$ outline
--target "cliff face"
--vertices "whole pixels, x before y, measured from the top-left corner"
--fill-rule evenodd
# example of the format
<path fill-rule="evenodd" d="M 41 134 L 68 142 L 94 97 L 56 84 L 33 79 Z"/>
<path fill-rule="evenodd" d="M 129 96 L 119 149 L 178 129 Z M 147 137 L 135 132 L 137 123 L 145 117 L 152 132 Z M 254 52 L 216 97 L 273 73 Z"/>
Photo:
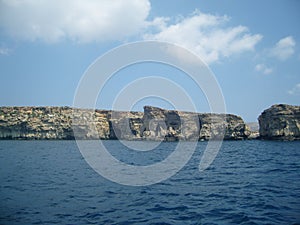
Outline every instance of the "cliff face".
<path fill-rule="evenodd" d="M 294 106 L 282 104 L 274 105 L 264 111 L 258 118 L 260 127 L 259 131 L 260 135 L 260 138 L 264 139 L 275 140 L 300 140 L 300 106 Z"/>
<path fill-rule="evenodd" d="M 224 139 L 231 140 L 245 139 L 251 134 L 241 117 L 229 114 L 225 115 L 219 114 L 203 114 L 188 112 L 183 112 L 172 110 L 166 110 L 149 106 L 144 106 L 144 113 L 140 112 L 123 112 L 104 110 L 94 110 L 74 109 L 67 107 L 0 107 L 0 139 L 74 139 L 73 127 L 72 124 L 75 125 L 77 138 L 84 139 L 114 139 L 137 140 L 161 140 L 166 141 L 189 140 L 197 140 L 220 139 L 224 134 Z M 91 129 L 86 122 L 89 118 L 92 118 L 92 122 L 96 129 Z"/>
<path fill-rule="evenodd" d="M 72 111 L 70 108 L 60 107 L 0 107 L 0 138 L 3 139 L 63 139 L 69 139 L 73 136 L 70 122 L 71 118 Z"/>

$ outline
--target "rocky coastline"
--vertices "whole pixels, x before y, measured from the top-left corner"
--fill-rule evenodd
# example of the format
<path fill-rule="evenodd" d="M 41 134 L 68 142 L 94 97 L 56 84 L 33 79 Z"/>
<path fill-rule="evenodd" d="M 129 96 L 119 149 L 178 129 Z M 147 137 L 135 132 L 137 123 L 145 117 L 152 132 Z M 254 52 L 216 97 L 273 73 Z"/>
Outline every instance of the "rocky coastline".
<path fill-rule="evenodd" d="M 0 139 L 39 139 L 68 140 L 73 139 L 76 133 L 76 139 L 101 139 L 108 140 L 112 139 L 135 140 L 158 140 L 162 141 L 195 140 L 223 139 L 228 140 L 240 140 L 247 139 L 251 133 L 249 129 L 240 116 L 229 114 L 217 114 L 203 113 L 183 112 L 172 110 L 165 110 L 160 108 L 149 106 L 144 106 L 144 112 L 127 112 L 103 110 L 73 109 L 69 107 L 0 107 Z M 86 123 L 93 118 L 90 124 Z"/>
<path fill-rule="evenodd" d="M 167 110 L 150 106 L 144 106 L 144 112 L 133 112 L 102 110 L 76 109 L 69 107 L 0 107 L 0 139 L 21 140 L 67 140 L 78 139 L 87 140 L 94 139 L 113 140 L 117 139 L 124 140 L 178 141 L 180 140 L 193 141 L 202 141 L 214 139 L 235 140 L 255 139 L 272 140 L 300 140 L 300 106 L 294 106 L 281 104 L 274 105 L 262 112 L 258 119 L 259 121 L 259 131 L 251 129 L 245 123 L 241 117 L 231 114 L 221 114 L 203 113 L 185 112 L 173 110 Z"/>

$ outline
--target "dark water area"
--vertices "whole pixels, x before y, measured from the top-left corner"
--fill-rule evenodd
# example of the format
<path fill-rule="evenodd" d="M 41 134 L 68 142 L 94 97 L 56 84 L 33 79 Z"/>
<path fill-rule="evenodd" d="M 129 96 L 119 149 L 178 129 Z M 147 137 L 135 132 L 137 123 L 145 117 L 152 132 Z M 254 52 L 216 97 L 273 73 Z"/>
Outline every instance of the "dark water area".
<path fill-rule="evenodd" d="M 172 177 L 162 182 L 148 186 L 135 187 L 121 185 L 110 181 L 100 176 L 86 163 L 74 141 L 0 141 L 0 224 L 300 224 L 300 142 L 253 141 L 225 141 L 213 163 L 207 170 L 201 172 L 197 169 L 207 142 L 199 142 L 196 151 L 185 167 Z M 105 145 L 109 146 L 112 155 L 127 163 L 150 164 L 168 156 L 177 143 L 163 143 L 155 150 L 140 154 L 130 153 L 117 141 L 105 141 Z"/>

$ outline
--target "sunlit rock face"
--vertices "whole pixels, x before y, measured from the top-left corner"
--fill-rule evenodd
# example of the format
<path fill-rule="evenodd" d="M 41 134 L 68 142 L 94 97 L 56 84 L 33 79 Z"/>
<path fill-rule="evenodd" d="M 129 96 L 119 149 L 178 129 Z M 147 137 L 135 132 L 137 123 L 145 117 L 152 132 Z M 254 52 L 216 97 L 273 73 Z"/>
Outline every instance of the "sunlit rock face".
<path fill-rule="evenodd" d="M 0 138 L 3 139 L 72 139 L 73 133 L 71 127 L 71 119 L 72 109 L 68 107 L 0 107 Z"/>
<path fill-rule="evenodd" d="M 73 109 L 69 107 L 0 107 L 0 139 L 74 139 L 76 135 L 76 139 L 107 139 L 138 140 L 167 141 L 180 141 L 178 140 L 193 141 L 215 139 L 238 140 L 247 138 L 250 133 L 248 128 L 245 124 L 241 117 L 229 114 L 217 114 L 203 113 L 185 112 L 173 110 L 167 110 L 150 106 L 144 106 L 144 112 L 128 112 L 104 110 Z"/>
<path fill-rule="evenodd" d="M 300 106 L 294 106 L 283 104 L 277 104 L 279 105 L 274 105 L 264 111 L 259 117 L 259 127 L 260 125 L 259 131 L 261 140 L 262 139 L 277 140 L 300 140 Z"/>

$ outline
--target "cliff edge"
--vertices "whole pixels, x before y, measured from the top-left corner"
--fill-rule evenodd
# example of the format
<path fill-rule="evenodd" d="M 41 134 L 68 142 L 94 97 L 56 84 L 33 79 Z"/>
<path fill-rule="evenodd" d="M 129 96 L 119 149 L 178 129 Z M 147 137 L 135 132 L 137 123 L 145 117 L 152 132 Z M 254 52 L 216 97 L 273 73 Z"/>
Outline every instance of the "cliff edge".
<path fill-rule="evenodd" d="M 218 114 L 204 113 L 184 112 L 173 110 L 167 110 L 150 106 L 144 106 L 144 112 L 128 112 L 105 110 L 74 109 L 69 107 L 0 107 L 0 139 L 51 139 L 55 140 L 70 139 L 74 139 L 74 132 L 77 138 L 82 139 L 99 139 L 148 140 L 174 141 L 183 140 L 200 140 L 219 139 L 224 137 L 225 140 L 236 140 L 247 139 L 250 134 L 249 128 L 244 122 L 241 117 L 230 114 Z M 90 120 L 96 129 L 92 129 L 86 121 Z"/>
<path fill-rule="evenodd" d="M 259 133 L 261 139 L 272 140 L 300 140 L 300 106 L 294 106 L 283 104 L 274 105 L 262 112 L 258 119 L 259 121 Z"/>

